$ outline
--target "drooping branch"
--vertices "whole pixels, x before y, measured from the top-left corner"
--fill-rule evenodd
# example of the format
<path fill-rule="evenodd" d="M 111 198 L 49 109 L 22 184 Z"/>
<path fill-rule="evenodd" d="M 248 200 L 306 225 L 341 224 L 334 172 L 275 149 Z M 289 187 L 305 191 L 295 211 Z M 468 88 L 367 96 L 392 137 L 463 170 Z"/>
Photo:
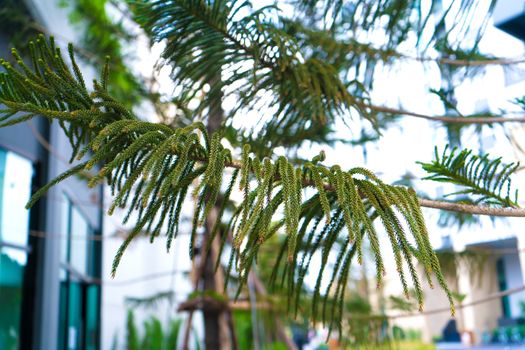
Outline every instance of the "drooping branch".
<path fill-rule="evenodd" d="M 285 157 L 259 159 L 250 153 L 249 146 L 244 147 L 240 161 L 233 160 L 231 151 L 222 145 L 222 135 L 217 132 L 210 134 L 201 122 L 181 129 L 139 120 L 107 92 L 108 64 L 103 68 L 100 82 L 95 80 L 92 92 L 88 91 L 73 55 L 73 47 L 69 48 L 72 70 L 65 62 L 58 47 L 42 37 L 30 45 L 32 68 L 17 58 L 18 69 L 2 60 L 6 72 L 0 75 L 0 102 L 6 106 L 2 111 L 2 127 L 20 123 L 39 115 L 59 122 L 72 146 L 72 159 L 84 160 L 52 181 L 35 194 L 29 205 L 35 202 L 54 184 L 100 164 L 102 169 L 88 181 L 91 186 L 106 181 L 110 187 L 114 198 L 108 214 L 119 208 L 127 208 L 124 223 L 134 215 L 137 219 L 135 227 L 123 243 L 114 260 L 113 274 L 130 243 L 144 231 L 149 232 L 152 241 L 164 231 L 167 235 L 167 250 L 177 235 L 181 211 L 190 187 L 197 199 L 193 219 L 190 242 L 194 242 L 206 218 L 221 196 L 224 184 L 228 184 L 210 238 L 212 242 L 221 226 L 225 225 L 234 233 L 228 275 L 235 271 L 239 274 L 239 290 L 245 284 L 260 247 L 280 231 L 286 236 L 276 263 L 275 275 L 283 275 L 278 279 L 289 285 L 290 300 L 298 300 L 305 273 L 313 255 L 320 250 L 324 262 L 317 274 L 322 280 L 330 250 L 337 245 L 340 263 L 333 270 L 329 288 L 335 287 L 337 303 L 330 306 L 335 319 L 340 319 L 348 274 L 353 261 L 361 262 L 363 258 L 362 246 L 365 239 L 369 239 L 375 260 L 378 284 L 382 283 L 385 270 L 376 225 L 384 226 L 395 257 L 397 269 L 406 294 L 412 281 L 420 308 L 423 304 L 423 293 L 415 262 L 424 266 L 424 278 L 430 283 L 434 274 L 452 303 L 452 299 L 440 270 L 439 264 L 430 244 L 426 227 L 415 192 L 404 187 L 385 184 L 376 175 L 364 168 L 355 168 L 345 171 L 338 166 L 327 167 L 320 164 L 321 157 L 299 166 Z M 222 223 L 226 203 L 236 187 L 244 194 L 244 201 L 236 207 L 226 223 Z M 330 293 L 318 285 L 314 294 L 324 305 Z M 313 186 L 313 194 L 304 199 L 304 186 Z M 239 168 L 230 176 L 225 170 L 229 165 Z M 190 244 L 189 253 L 193 257 L 195 249 Z M 400 222 L 409 224 L 406 228 Z"/>
<path fill-rule="evenodd" d="M 469 214 L 480 215 L 504 217 L 525 217 L 525 208 L 507 207 L 493 207 L 480 205 L 466 204 L 454 202 L 430 199 L 418 197 L 418 202 L 421 207 L 444 210 L 449 211 Z M 236 169 L 241 169 L 241 163 L 234 160 L 226 164 L 225 166 Z M 314 181 L 302 181 L 304 187 L 315 186 Z M 324 186 L 325 190 L 331 192 L 336 190 L 332 186 L 325 184 Z"/>
<path fill-rule="evenodd" d="M 327 290 L 323 292 L 319 283 L 315 288 L 313 309 L 317 310 L 319 300 L 326 309 L 328 296 L 335 287 L 335 303 L 330 305 L 333 320 L 339 319 L 350 266 L 354 260 L 361 261 L 363 239 L 368 238 L 375 259 L 378 285 L 382 283 L 384 268 L 378 235 L 375 226 L 379 222 L 385 229 L 393 251 L 397 268 L 404 290 L 408 295 L 410 277 L 415 288 L 418 302 L 422 308 L 423 295 L 415 261 L 424 267 L 425 280 L 431 282 L 431 275 L 435 275 L 452 303 L 452 299 L 431 246 L 420 206 L 490 215 L 525 216 L 523 209 L 495 209 L 419 199 L 412 190 L 383 183 L 375 174 L 363 168 L 354 168 L 344 172 L 339 166 L 327 167 L 322 165 L 322 156 L 299 167 L 286 158 L 258 160 L 245 146 L 241 160 L 235 162 L 230 151 L 222 146 L 220 133 L 209 134 L 200 122 L 181 129 L 138 120 L 132 113 L 107 93 L 108 66 L 104 67 L 100 82 L 94 82 L 94 92 L 88 92 L 70 46 L 71 69 L 64 61 L 60 51 L 53 43 L 41 38 L 31 45 L 33 67 L 27 66 L 21 59 L 17 59 L 19 69 L 2 60 L 6 73 L 0 74 L 0 102 L 6 106 L 2 111 L 2 127 L 22 122 L 40 115 L 59 122 L 73 146 L 72 159 L 88 158 L 51 182 L 33 197 L 32 204 L 51 186 L 82 171 L 91 169 L 95 164 L 102 164 L 102 170 L 89 181 L 92 186 L 105 180 L 110 185 L 114 198 L 109 213 L 119 207 L 129 209 L 124 222 L 134 213 L 138 215 L 137 224 L 118 251 L 113 267 L 115 271 L 127 246 L 144 231 L 149 232 L 151 241 L 157 237 L 167 222 L 167 249 L 177 235 L 181 209 L 191 185 L 197 183 L 193 190 L 198 199 L 193 219 L 192 242 L 210 210 L 219 197 L 228 166 L 236 169 L 230 179 L 217 220 L 211 232 L 212 237 L 217 234 L 229 195 L 238 184 L 245 197 L 226 224 L 234 235 L 228 275 L 235 269 L 239 274 L 239 288 L 243 286 L 260 247 L 282 229 L 285 237 L 273 276 L 282 275 L 279 279 L 286 283 L 297 308 L 301 288 L 313 255 L 321 251 L 322 264 L 318 273 L 318 281 L 322 280 L 330 251 L 338 247 L 338 258 Z M 305 186 L 314 187 L 313 195 L 303 200 Z M 405 221 L 409 227 L 404 228 L 400 221 Z M 415 243 L 409 243 L 408 233 Z M 190 245 L 190 256 L 195 250 Z"/>
<path fill-rule="evenodd" d="M 435 200 L 418 197 L 419 206 L 433 209 L 437 209 L 461 213 L 477 215 L 481 215 L 503 217 L 525 217 L 525 208 L 507 207 L 493 207 L 480 205 L 466 204 L 440 200 Z M 239 169 L 241 167 L 240 163 L 234 161 L 226 165 L 229 167 Z M 303 181 L 304 187 L 316 185 L 311 181 Z M 328 191 L 334 191 L 333 187 L 325 184 L 324 188 Z"/>

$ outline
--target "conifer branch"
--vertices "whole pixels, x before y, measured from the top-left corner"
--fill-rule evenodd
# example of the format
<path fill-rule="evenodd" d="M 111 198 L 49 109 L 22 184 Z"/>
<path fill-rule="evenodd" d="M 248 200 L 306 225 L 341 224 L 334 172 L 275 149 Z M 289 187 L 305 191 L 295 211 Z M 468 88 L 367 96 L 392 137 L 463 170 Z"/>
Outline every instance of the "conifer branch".
<path fill-rule="evenodd" d="M 386 229 L 394 254 L 399 275 L 406 292 L 413 283 L 420 308 L 423 303 L 420 279 L 415 269 L 415 261 L 423 267 L 425 279 L 431 281 L 430 276 L 434 274 L 449 298 L 452 308 L 453 302 L 430 242 L 419 205 L 489 214 L 524 215 L 523 209 L 494 209 L 418 199 L 413 191 L 403 187 L 387 185 L 366 169 L 356 168 L 344 172 L 339 166 L 328 168 L 319 163 L 322 159 L 297 167 L 284 157 L 274 160 L 267 158 L 261 160 L 251 155 L 246 145 L 241 161 L 234 161 L 230 151 L 222 146 L 219 134 L 208 135 L 204 125 L 196 123 L 183 128 L 177 128 L 141 121 L 107 93 L 105 83 L 94 82 L 94 91 L 88 92 L 72 53 L 70 57 L 71 70 L 52 40 L 48 42 L 41 36 L 31 47 L 33 67 L 27 66 L 21 59 L 17 59 L 18 69 L 2 60 L 6 72 L 0 75 L 0 102 L 6 106 L 2 111 L 3 126 L 15 124 L 39 115 L 59 122 L 73 147 L 72 158 L 89 158 L 49 183 L 52 185 L 101 163 L 102 169 L 89 182 L 93 186 L 105 180 L 110 186 L 114 199 L 109 211 L 127 207 L 126 222 L 134 212 L 138 217 L 136 225 L 117 253 L 113 268 L 114 273 L 127 246 L 145 230 L 153 241 L 167 222 L 168 247 L 177 234 L 181 210 L 190 186 L 197 181 L 195 192 L 199 199 L 194 216 L 192 234 L 196 234 L 209 208 L 217 199 L 228 167 L 240 169 L 240 185 L 245 197 L 227 224 L 234 233 L 229 272 L 239 274 L 239 290 L 244 284 L 261 246 L 282 229 L 286 237 L 274 269 L 274 285 L 288 285 L 290 307 L 297 308 L 304 277 L 314 254 L 321 252 L 324 262 L 317 274 L 319 280 L 323 278 L 329 252 L 335 249 L 340 257 L 339 263 L 332 272 L 330 289 L 322 290 L 320 283 L 314 292 L 313 314 L 317 314 L 318 301 L 322 302 L 323 316 L 329 311 L 333 318 L 324 320 L 333 325 L 340 320 L 345 287 L 350 267 L 356 261 L 360 263 L 362 242 L 368 237 L 375 259 L 378 285 L 382 283 L 384 268 L 376 226 L 380 224 Z M 314 194 L 304 200 L 302 189 L 307 186 L 314 188 Z M 230 179 L 228 193 L 236 186 L 237 178 L 236 172 Z M 327 304 L 327 299 L 334 287 L 336 302 Z M 102 82 L 107 81 L 108 67 L 103 68 Z M 408 236 L 412 236 L 415 244 L 409 243 Z M 216 228 L 224 218 L 219 216 Z"/>
<path fill-rule="evenodd" d="M 230 116 L 245 108 L 254 108 L 261 93 L 266 94 L 267 107 L 278 109 L 266 126 L 268 130 L 303 128 L 309 122 L 325 123 L 334 120 L 336 116 L 349 111 L 351 107 L 359 109 L 354 103 L 355 98 L 350 94 L 346 85 L 332 66 L 320 59 L 305 57 L 292 36 L 288 35 L 271 19 L 274 6 L 269 6 L 256 10 L 251 9 L 249 3 L 244 1 L 218 1 L 211 4 L 203 0 L 143 1 L 134 2 L 134 11 L 137 22 L 149 33 L 153 40 L 170 42 L 163 53 L 165 62 L 174 66 L 172 77 L 176 84 L 188 87 L 202 87 L 210 72 L 223 71 L 229 77 L 222 82 L 222 89 L 212 90 L 208 93 L 210 100 L 216 94 L 234 95 L 238 102 L 231 112 Z M 363 117 L 374 123 L 374 116 L 361 111 Z"/>
<path fill-rule="evenodd" d="M 482 55 L 477 52 L 449 52 L 443 57 L 415 56 L 395 50 L 395 46 L 379 47 L 373 45 L 369 43 L 362 42 L 354 38 L 344 39 L 338 39 L 338 33 L 331 30 L 310 29 L 311 27 L 306 26 L 298 19 L 292 20 L 283 18 L 285 32 L 294 33 L 299 39 L 300 45 L 308 47 L 317 56 L 326 57 L 336 64 L 343 64 L 348 66 L 350 62 L 357 62 L 361 59 L 382 61 L 387 64 L 396 59 L 401 59 L 425 63 L 435 63 L 439 65 L 446 65 L 460 67 L 480 67 L 494 65 L 507 66 L 525 63 L 525 57 L 515 57 L 511 58 L 501 57 L 495 57 Z"/>
<path fill-rule="evenodd" d="M 228 165 L 240 169 L 240 188 L 244 193 L 244 201 L 238 206 L 227 224 L 234 235 L 229 271 L 239 273 L 240 289 L 244 284 L 261 246 L 280 230 L 285 234 L 281 257 L 276 263 L 275 276 L 288 285 L 290 305 L 297 296 L 298 276 L 304 276 L 313 255 L 320 251 L 326 257 L 331 248 L 337 246 L 342 259 L 340 267 L 332 272 L 338 302 L 333 305 L 332 315 L 338 320 L 350 267 L 355 260 L 359 263 L 362 258 L 361 248 L 364 240 L 369 237 L 376 262 L 378 281 L 380 285 L 384 271 L 376 228 L 379 223 L 386 228 L 397 262 L 398 272 L 407 290 L 409 282 L 405 276 L 407 263 L 409 277 L 419 293 L 421 283 L 414 267 L 416 261 L 424 268 L 426 276 L 435 275 L 449 298 L 452 308 L 453 302 L 428 239 L 428 235 L 415 192 L 404 187 L 387 185 L 365 168 L 354 168 L 346 172 L 337 166 L 329 168 L 319 163 L 319 156 L 308 164 L 296 166 L 285 157 L 259 159 L 251 154 L 248 145 L 244 147 L 241 161 L 234 161 L 231 152 L 222 145 L 220 133 L 209 134 L 202 123 L 195 123 L 181 129 L 139 120 L 107 92 L 108 63 L 102 70 L 101 84 L 95 79 L 92 92 L 88 91 L 72 54 L 70 58 L 71 70 L 52 40 L 41 37 L 31 45 L 33 67 L 29 67 L 21 60 L 17 60 L 17 69 L 4 60 L 0 62 L 7 72 L 0 74 L 0 102 L 6 106 L 2 111 L 4 126 L 15 124 L 39 115 L 60 123 L 72 146 L 72 159 L 88 159 L 52 181 L 51 185 L 77 173 L 101 165 L 100 171 L 90 179 L 89 185 L 94 186 L 104 181 L 109 185 L 114 199 L 109 210 L 110 214 L 117 208 L 127 208 L 126 222 L 134 212 L 138 221 L 116 254 L 112 270 L 114 275 L 121 258 L 129 244 L 144 231 L 149 232 L 152 242 L 167 224 L 168 245 L 177 235 L 180 213 L 190 186 L 198 198 L 193 220 L 192 235 L 196 235 L 209 209 L 218 199 L 224 180 L 229 174 L 224 170 Z M 331 291 L 316 288 L 315 298 L 327 298 Z M 303 200 L 303 187 L 314 186 L 314 194 Z M 230 179 L 228 192 L 232 190 L 237 182 L 235 173 Z M 320 281 L 325 271 L 324 264 L 317 274 Z M 418 303 L 423 305 L 422 293 L 418 294 Z M 409 242 L 409 235 L 416 242 L 415 247 Z M 342 237 L 346 237 L 343 245 L 337 243 Z M 219 223 L 225 218 L 217 217 Z"/>
<path fill-rule="evenodd" d="M 426 198 L 418 197 L 418 202 L 421 207 L 436 209 L 469 214 L 502 217 L 525 217 L 525 208 L 510 207 L 506 208 L 501 208 L 478 205 L 468 204 L 439 200 L 434 200 Z M 330 192 L 335 191 L 333 186 L 329 185 L 330 184 L 316 182 L 316 181 L 312 172 L 312 180 L 303 180 L 303 187 L 315 187 L 319 189 L 321 185 L 325 191 Z M 224 164 L 228 167 L 236 169 L 241 169 L 242 166 L 240 162 L 233 160 L 232 162 Z M 321 202 L 323 196 L 320 191 L 319 193 Z M 310 166 L 308 163 L 306 167 Z"/>
<path fill-rule="evenodd" d="M 423 179 L 433 180 L 432 181 L 453 183 L 463 188 L 455 193 L 448 194 L 447 196 L 460 194 L 463 195 L 472 195 L 476 197 L 474 203 L 480 203 L 505 207 L 510 207 L 514 208 L 518 206 L 517 202 L 518 190 L 511 194 L 511 176 L 519 166 L 519 163 L 512 163 L 506 164 L 502 163 L 501 158 L 490 159 L 488 154 L 480 156 L 472 154 L 472 150 L 466 150 L 456 153 L 456 148 L 449 151 L 447 146 L 441 155 L 435 149 L 435 159 L 430 163 L 419 162 L 425 171 L 431 174 Z"/>
<path fill-rule="evenodd" d="M 267 122 L 260 135 L 269 139 L 280 130 L 306 129 L 309 122 L 320 124 L 332 123 L 337 117 L 349 115 L 351 110 L 356 110 L 360 116 L 368 120 L 377 128 L 376 114 L 382 113 L 420 118 L 438 122 L 468 125 L 517 122 L 524 123 L 525 117 L 504 117 L 493 115 L 475 115 L 463 117 L 451 116 L 435 116 L 382 106 L 373 105 L 351 94 L 348 87 L 334 65 L 323 59 L 326 53 L 319 55 L 306 54 L 319 48 L 310 46 L 303 47 L 301 40 L 287 33 L 296 30 L 303 31 L 309 40 L 317 35 L 322 51 L 326 45 L 346 46 L 338 56 L 346 66 L 357 65 L 361 57 L 372 57 L 386 60 L 390 57 L 405 57 L 391 49 L 379 49 L 353 41 L 348 45 L 337 41 L 328 34 L 323 36 L 317 31 L 308 31 L 298 23 L 280 19 L 283 23 L 272 21 L 270 11 L 275 8 L 271 6 L 254 11 L 247 2 L 239 1 L 217 1 L 213 5 L 203 0 L 149 1 L 134 1 L 132 9 L 138 22 L 155 41 L 166 41 L 170 43 L 162 54 L 165 61 L 174 67 L 172 77 L 176 85 L 181 85 L 190 90 L 198 89 L 208 80 L 210 72 L 224 71 L 228 75 L 221 87 L 212 89 L 208 94 L 211 100 L 218 93 L 225 98 L 234 94 L 237 104 L 226 117 L 233 117 L 238 111 L 255 108 L 259 97 L 263 92 L 268 109 L 274 108 L 278 110 Z M 446 58 L 438 62 L 459 65 L 470 61 L 454 61 Z M 242 12 L 249 13 L 240 17 Z"/>
<path fill-rule="evenodd" d="M 497 65 L 505 66 L 521 64 L 525 63 L 525 58 L 521 57 L 511 58 L 506 58 L 502 57 L 482 59 L 457 59 L 445 57 L 440 58 L 424 57 L 415 57 L 401 54 L 401 56 L 409 59 L 418 61 L 423 62 L 435 62 L 439 64 L 455 66 L 478 67 L 482 66 Z"/>
<path fill-rule="evenodd" d="M 310 57 L 303 52 L 300 42 L 278 30 L 278 25 L 265 18 L 272 7 L 263 8 L 240 19 L 233 18 L 239 8 L 247 6 L 245 2 L 235 1 L 230 4 L 220 2 L 214 7 L 200 0 L 179 0 L 168 3 L 159 0 L 151 2 L 136 2 L 136 21 L 157 41 L 167 40 L 171 43 L 162 54 L 165 59 L 176 66 L 188 65 L 188 69 L 174 70 L 173 77 L 177 84 L 190 85 L 205 81 L 208 73 L 220 70 L 228 71 L 231 77 L 224 82 L 225 86 L 237 84 L 234 92 L 239 103 L 232 113 L 246 107 L 251 108 L 259 91 L 275 91 L 275 100 L 268 105 L 278 107 L 278 112 L 265 128 L 269 130 L 290 127 L 291 123 L 302 125 L 311 119 L 322 123 L 333 120 L 353 108 L 357 110 L 361 116 L 375 124 L 375 113 L 383 113 L 413 117 L 446 123 L 469 124 L 485 124 L 514 122 L 525 123 L 525 117 L 505 117 L 493 115 L 475 115 L 463 117 L 431 115 L 371 104 L 350 95 L 347 88 L 334 69 L 317 56 Z M 351 45 L 344 50 L 359 58 L 359 52 L 384 59 L 391 57 L 409 57 L 391 50 L 382 50 L 352 41 Z M 485 63 L 517 63 L 521 60 L 499 60 L 476 61 L 441 58 L 436 62 L 454 65 L 481 65 Z M 242 61 L 251 64 L 251 68 L 239 69 L 235 65 Z M 340 42 L 325 35 L 319 41 L 331 40 L 337 45 L 342 46 Z M 285 25 L 296 28 L 299 24 L 285 21 Z M 430 58 L 412 58 L 422 61 L 434 60 Z M 177 18 L 167 23 L 165 18 Z M 219 53 L 225 54 L 219 61 Z M 305 110 L 309 111 L 308 115 L 302 114 Z M 299 57 L 305 57 L 303 63 Z"/>

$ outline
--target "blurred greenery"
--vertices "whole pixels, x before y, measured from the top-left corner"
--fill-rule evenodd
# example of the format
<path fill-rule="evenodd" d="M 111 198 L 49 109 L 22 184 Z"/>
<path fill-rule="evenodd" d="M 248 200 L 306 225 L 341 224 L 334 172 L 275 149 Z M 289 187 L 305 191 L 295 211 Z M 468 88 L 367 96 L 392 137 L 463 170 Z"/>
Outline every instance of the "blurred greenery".
<path fill-rule="evenodd" d="M 167 350 L 176 349 L 178 340 L 179 333 L 182 321 L 178 319 L 171 319 L 166 327 L 162 323 L 156 316 L 152 316 L 143 323 L 143 328 L 139 329 L 136 323 L 134 313 L 132 310 L 128 310 L 126 322 L 126 332 L 124 348 L 128 350 Z M 114 350 L 119 348 L 115 337 L 112 346 Z"/>
<path fill-rule="evenodd" d="M 143 88 L 144 84 L 137 75 L 133 73 L 126 61 L 130 53 L 125 53 L 123 47 L 129 44 L 136 37 L 130 33 L 129 28 L 125 28 L 122 21 L 115 21 L 107 12 L 108 0 L 61 0 L 60 5 L 70 11 L 69 20 L 82 33 L 80 46 L 94 56 L 86 58 L 92 63 L 98 65 L 106 60 L 106 56 L 110 58 L 112 69 L 109 78 L 109 89 L 112 96 L 129 107 L 138 104 L 146 93 Z"/>
<path fill-rule="evenodd" d="M 8 39 L 10 44 L 22 48 L 24 47 L 26 42 L 36 36 L 39 32 L 24 1 L 16 0 L 1 0 L 0 11 L 0 33 Z"/>
<path fill-rule="evenodd" d="M 235 310 L 233 313 L 234 327 L 237 339 L 239 349 L 252 349 L 254 344 L 253 331 L 253 324 L 250 311 L 242 310 Z M 263 339 L 260 339 L 260 349 L 265 350 L 283 350 L 287 349 L 285 344 L 278 341 L 275 334 L 271 327 L 275 330 L 275 323 L 269 312 L 262 312 L 260 311 L 257 313 L 258 321 L 263 323 L 263 328 L 268 331 L 263 333 Z"/>

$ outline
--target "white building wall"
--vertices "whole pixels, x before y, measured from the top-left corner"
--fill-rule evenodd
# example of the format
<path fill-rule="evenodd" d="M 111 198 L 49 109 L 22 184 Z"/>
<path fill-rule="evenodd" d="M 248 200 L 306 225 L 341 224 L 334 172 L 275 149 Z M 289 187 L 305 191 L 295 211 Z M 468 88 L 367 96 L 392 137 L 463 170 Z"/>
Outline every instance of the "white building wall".
<path fill-rule="evenodd" d="M 137 308 L 133 309 L 137 326 L 142 332 L 142 325 L 145 320 L 152 316 L 159 318 L 165 324 L 170 317 L 185 318 L 187 314 L 177 314 L 176 309 L 179 302 L 184 301 L 193 290 L 186 273 L 190 271 L 191 265 L 188 253 L 189 239 L 188 230 L 181 230 L 180 235 L 173 243 L 170 253 L 166 252 L 166 238 L 158 237 L 152 245 L 147 237 L 136 239 L 128 248 L 123 256 L 115 278 L 111 280 L 110 277 L 112 261 L 122 241 L 121 238 L 109 238 L 104 241 L 103 259 L 103 275 L 106 280 L 103 291 L 102 318 L 102 349 L 110 349 L 116 336 L 119 344 L 118 350 L 124 349 L 124 343 L 126 319 L 129 306 L 125 301 L 128 297 L 141 298 L 149 297 L 161 292 L 174 291 L 174 302 L 171 306 L 167 301 L 159 303 L 157 308 Z M 119 214 L 114 217 L 105 217 L 105 237 L 111 237 L 119 227 L 118 223 L 120 219 Z M 194 324 L 198 325 L 200 318 L 194 316 Z"/>
<path fill-rule="evenodd" d="M 36 320 L 35 341 L 34 347 L 40 349 L 57 349 L 57 344 L 59 321 L 59 274 L 61 251 L 62 245 L 58 242 L 48 240 L 44 245 L 42 268 L 44 278 L 42 282 L 42 293 L 37 296 L 40 306 L 40 317 Z M 53 35 L 58 46 L 62 48 L 63 52 L 67 52 L 67 42 L 77 42 L 78 38 L 69 23 L 67 10 L 58 6 L 58 0 L 25 0 L 27 7 L 35 19 L 46 31 L 46 36 Z M 71 148 L 65 135 L 56 122 L 52 122 L 50 129 L 50 142 L 53 152 L 49 152 L 48 178 L 52 179 L 70 167 L 66 160 L 70 157 Z M 50 190 L 46 199 L 48 208 L 57 208 L 56 198 L 61 198 L 62 192 L 66 192 L 73 202 L 88 203 L 92 200 L 91 195 L 98 195 L 95 191 L 90 191 L 82 187 L 69 187 L 68 184 L 75 183 L 76 179 L 68 179 Z M 46 212 L 46 222 L 45 231 L 51 233 L 61 232 L 62 213 L 58 210 Z M 93 227 L 98 227 L 98 209 L 89 205 L 80 205 L 81 210 L 87 217 Z M 80 63 L 86 81 L 91 81 L 93 76 L 93 69 L 85 66 Z M 70 328 L 69 332 L 75 332 L 75 328 Z M 83 188 L 83 191 L 74 191 L 79 188 Z"/>

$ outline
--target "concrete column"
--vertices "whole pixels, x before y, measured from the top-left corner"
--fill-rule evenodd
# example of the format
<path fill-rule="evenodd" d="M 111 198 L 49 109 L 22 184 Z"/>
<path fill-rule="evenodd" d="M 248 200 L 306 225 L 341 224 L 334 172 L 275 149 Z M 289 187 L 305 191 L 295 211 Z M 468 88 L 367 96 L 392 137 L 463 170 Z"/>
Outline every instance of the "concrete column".
<path fill-rule="evenodd" d="M 43 249 L 41 261 L 42 266 L 39 285 L 41 290 L 36 294 L 40 301 L 36 304 L 40 306 L 39 315 L 39 322 L 37 322 L 37 341 L 34 342 L 34 347 L 38 349 L 57 349 L 59 306 L 59 282 L 60 260 L 60 240 L 56 239 L 45 239 L 43 243 Z M 44 197 L 46 202 L 45 227 L 46 232 L 58 233 L 61 229 L 60 210 L 56 209 L 61 207 L 56 205 L 55 198 L 60 198 L 60 191 L 59 187 L 52 187 L 48 196 Z M 60 167 L 59 160 L 49 153 L 48 172 L 48 179 L 51 179 L 58 175 Z M 50 143 L 52 144 L 60 137 L 62 132 L 57 123 L 53 123 L 50 128 Z"/>

